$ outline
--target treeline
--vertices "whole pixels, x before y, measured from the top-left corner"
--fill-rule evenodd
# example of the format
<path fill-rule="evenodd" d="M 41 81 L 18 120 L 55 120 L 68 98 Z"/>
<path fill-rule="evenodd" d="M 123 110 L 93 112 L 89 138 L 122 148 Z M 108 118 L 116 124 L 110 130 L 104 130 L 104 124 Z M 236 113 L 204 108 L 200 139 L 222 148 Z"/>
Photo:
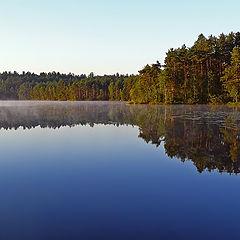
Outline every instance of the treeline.
<path fill-rule="evenodd" d="M 218 37 L 210 36 L 207 39 L 202 33 L 192 47 L 188 48 L 184 44 L 181 48 L 171 49 L 167 52 L 164 64 L 162 65 L 158 62 L 155 64 L 147 65 L 141 70 L 137 76 L 119 75 L 120 74 L 113 75 L 95 76 L 92 72 L 89 76 L 83 75 L 66 74 L 54 73 L 41 73 L 39 75 L 27 72 L 22 74 L 7 72 L 0 74 L 0 99 L 41 100 L 59 100 L 63 101 L 70 100 L 106 100 L 129 101 L 133 103 L 149 103 L 162 104 L 182 103 L 187 104 L 208 103 L 219 104 L 231 102 L 239 103 L 240 99 L 240 32 L 226 35 L 222 34 Z"/>
<path fill-rule="evenodd" d="M 122 100 L 122 95 L 123 83 L 126 78 L 131 79 L 133 76 L 115 74 L 115 75 L 96 76 L 92 73 L 87 76 L 86 75 L 62 74 L 56 72 L 36 74 L 28 72 L 24 72 L 20 74 L 16 72 L 4 72 L 0 74 L 0 99 L 5 100 L 5 99 L 20 100 L 52 100 L 65 101 L 69 100 L 73 101 L 78 100 Z"/>
<path fill-rule="evenodd" d="M 131 92 L 131 99 L 136 102 L 143 103 L 184 103 L 188 104 L 205 103 L 218 103 L 239 102 L 240 98 L 240 32 L 227 35 L 222 34 L 218 37 L 211 36 L 207 38 L 201 34 L 191 48 L 188 48 L 184 45 L 180 48 L 169 50 L 166 55 L 164 66 L 159 63 L 151 65 L 147 65 L 143 70 L 139 71 L 139 78 Z"/>

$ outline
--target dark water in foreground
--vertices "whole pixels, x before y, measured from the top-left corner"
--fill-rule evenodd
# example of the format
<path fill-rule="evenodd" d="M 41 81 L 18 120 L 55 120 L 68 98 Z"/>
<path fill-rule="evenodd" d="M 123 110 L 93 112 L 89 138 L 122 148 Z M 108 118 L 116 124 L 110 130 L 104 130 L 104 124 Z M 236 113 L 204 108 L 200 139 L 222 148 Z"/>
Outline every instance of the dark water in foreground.
<path fill-rule="evenodd" d="M 64 103 L 5 102 L 0 102 L 0 192 L 0 240 L 77 239 L 89 240 L 96 239 L 112 240 L 125 239 L 137 240 L 182 239 L 239 239 L 240 195 L 240 109 L 231 107 L 189 106 L 128 106 L 123 103 L 68 102 Z"/>

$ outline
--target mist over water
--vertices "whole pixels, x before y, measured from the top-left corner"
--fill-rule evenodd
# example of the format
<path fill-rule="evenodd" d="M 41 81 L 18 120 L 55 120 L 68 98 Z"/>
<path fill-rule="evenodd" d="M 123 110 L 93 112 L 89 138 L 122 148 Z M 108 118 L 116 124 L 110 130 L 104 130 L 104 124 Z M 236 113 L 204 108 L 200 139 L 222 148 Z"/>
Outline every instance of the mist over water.
<path fill-rule="evenodd" d="M 22 101 L 0 101 L 0 150 L 1 154 L 0 169 L 0 187 L 1 191 L 0 208 L 0 239 L 150 239 L 238 239 L 238 218 L 240 211 L 237 200 L 240 196 L 238 189 L 240 182 L 240 109 L 236 107 L 199 105 L 195 106 L 171 105 L 173 106 L 127 105 L 123 102 L 44 102 Z"/>

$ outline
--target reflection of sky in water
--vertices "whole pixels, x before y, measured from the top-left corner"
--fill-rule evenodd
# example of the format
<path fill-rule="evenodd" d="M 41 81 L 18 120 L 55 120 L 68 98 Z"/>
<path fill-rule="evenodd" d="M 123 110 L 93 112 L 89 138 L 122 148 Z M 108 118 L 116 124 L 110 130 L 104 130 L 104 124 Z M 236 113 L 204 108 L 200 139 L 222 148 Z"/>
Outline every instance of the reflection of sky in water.
<path fill-rule="evenodd" d="M 175 158 L 171 160 L 165 153 L 163 142 L 159 148 L 152 144 L 146 144 L 142 138 L 138 138 L 139 132 L 139 127 L 106 125 L 99 124 L 92 127 L 88 126 L 62 127 L 58 129 L 53 129 L 36 127 L 30 130 L 0 130 L 0 188 L 1 192 L 0 205 L 0 239 L 102 239 L 145 239 L 237 239 L 238 233 L 238 216 L 240 212 L 238 201 L 240 194 L 238 190 L 240 182 L 239 175 L 220 174 L 215 171 L 199 174 L 191 160 L 184 163 Z"/>

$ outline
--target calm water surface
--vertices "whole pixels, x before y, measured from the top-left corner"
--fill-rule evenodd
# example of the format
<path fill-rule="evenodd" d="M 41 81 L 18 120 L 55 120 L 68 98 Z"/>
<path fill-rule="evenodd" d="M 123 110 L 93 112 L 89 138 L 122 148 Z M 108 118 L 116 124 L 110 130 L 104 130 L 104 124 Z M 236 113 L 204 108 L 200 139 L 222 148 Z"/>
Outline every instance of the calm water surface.
<path fill-rule="evenodd" d="M 83 102 L 0 102 L 0 192 L 0 239 L 8 240 L 77 239 L 89 240 L 96 239 L 112 240 L 125 239 L 137 240 L 182 239 L 239 239 L 240 195 L 240 109 L 235 107 L 211 106 L 161 106 L 125 105 L 125 103 Z"/>

